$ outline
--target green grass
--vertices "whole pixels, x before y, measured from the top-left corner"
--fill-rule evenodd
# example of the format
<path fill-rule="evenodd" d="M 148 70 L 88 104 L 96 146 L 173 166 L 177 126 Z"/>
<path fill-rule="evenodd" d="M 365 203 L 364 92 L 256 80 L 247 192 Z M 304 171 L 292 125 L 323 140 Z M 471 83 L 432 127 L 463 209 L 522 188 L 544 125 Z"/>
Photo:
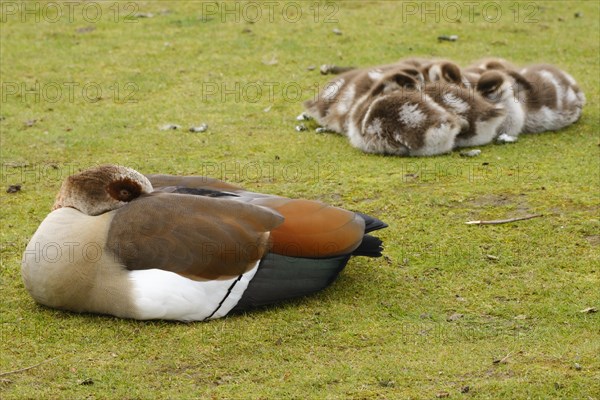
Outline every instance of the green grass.
<path fill-rule="evenodd" d="M 587 307 L 600 308 L 599 247 L 599 8 L 596 2 L 505 2 L 498 22 L 486 22 L 479 2 L 472 15 L 463 4 L 461 23 L 423 21 L 395 2 L 342 2 L 329 9 L 321 2 L 316 22 L 313 3 L 296 3 L 304 14 L 297 23 L 282 18 L 284 3 L 262 8 L 262 18 L 253 25 L 218 12 L 203 20 L 200 2 L 106 2 L 100 22 L 86 22 L 94 12 L 75 5 L 72 23 L 66 14 L 53 24 L 44 3 L 40 3 L 40 21 L 9 14 L 7 7 L 22 2 L 3 2 L 0 27 L 2 207 L 1 254 L 1 373 L 36 366 L 28 370 L 0 376 L 2 399 L 118 398 L 317 399 L 435 398 L 445 392 L 452 398 L 479 399 L 598 399 L 600 395 L 600 313 L 580 313 Z M 209 174 L 258 191 L 315 199 L 376 215 L 391 226 L 380 234 L 386 243 L 385 259 L 353 259 L 339 280 L 329 289 L 313 297 L 209 323 L 140 322 L 54 311 L 35 305 L 20 281 L 20 261 L 25 245 L 49 209 L 62 180 L 73 171 L 100 163 L 117 163 L 134 167 L 145 173 Z M 447 57 L 463 65 L 482 56 L 502 56 L 516 63 L 551 62 L 571 72 L 589 99 L 580 122 L 559 132 L 523 136 L 517 144 L 481 146 L 481 157 L 465 159 L 456 153 L 430 158 L 406 158 L 366 155 L 352 148 L 343 137 L 294 131 L 301 104 L 328 80 L 317 72 L 321 63 L 364 65 L 383 64 L 409 55 Z M 542 213 L 542 218 L 496 226 L 467 226 L 467 220 L 507 218 Z M 205 121 L 210 127 L 205 134 L 158 130 L 165 123 L 179 123 L 185 128 Z M 129 23 L 124 18 L 134 6 L 155 16 Z M 440 34 L 459 34 L 456 43 L 437 43 Z M 37 85 L 48 92 L 38 98 L 22 90 Z M 21 193 L 6 194 L 5 187 L 22 183 Z M 91 91 L 81 92 L 84 86 L 102 88 L 101 100 Z M 52 101 L 56 85 L 64 90 L 62 98 Z M 234 91 L 223 98 L 207 89 Z M 520 11 L 517 21 L 508 7 L 515 3 Z M 282 88 L 301 88 L 301 94 L 284 93 Z M 463 317 L 448 323 L 447 316 L 463 313 Z M 30 128 L 23 122 L 36 119 Z"/>

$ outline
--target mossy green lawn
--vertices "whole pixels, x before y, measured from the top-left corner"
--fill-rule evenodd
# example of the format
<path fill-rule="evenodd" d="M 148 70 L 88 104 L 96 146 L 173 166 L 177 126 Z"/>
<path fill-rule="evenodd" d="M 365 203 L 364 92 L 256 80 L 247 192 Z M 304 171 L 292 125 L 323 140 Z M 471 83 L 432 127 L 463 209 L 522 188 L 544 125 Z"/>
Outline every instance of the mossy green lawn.
<path fill-rule="evenodd" d="M 595 2 L 543 2 L 503 3 L 499 17 L 487 2 L 462 4 L 460 24 L 448 3 L 393 2 L 283 3 L 263 4 L 257 19 L 256 3 L 234 3 L 162 2 L 99 2 L 103 16 L 95 22 L 92 6 L 75 5 L 70 19 L 65 5 L 58 20 L 44 2 L 34 14 L 23 13 L 21 2 L 3 2 L 1 27 L 2 133 L 1 330 L 0 386 L 3 399 L 146 398 L 361 398 L 546 398 L 597 399 L 600 395 L 600 314 L 580 311 L 600 307 L 599 248 L 599 5 Z M 380 234 L 386 244 L 384 259 L 354 258 L 336 283 L 316 296 L 208 323 L 142 322 L 50 310 L 36 305 L 25 291 L 20 276 L 20 260 L 27 241 L 48 212 L 61 182 L 70 172 L 101 163 L 127 164 L 145 173 L 208 174 L 258 191 L 320 200 L 377 216 L 391 226 Z M 328 80 L 317 71 L 322 63 L 363 66 L 386 63 L 411 55 L 450 58 L 463 65 L 485 56 L 502 56 L 520 65 L 548 61 L 568 70 L 577 80 L 589 99 L 580 122 L 558 132 L 522 136 L 515 145 L 485 145 L 479 158 L 463 158 L 457 153 L 421 159 L 366 155 L 351 147 L 343 137 L 330 134 L 294 131 L 304 101 Z M 543 217 L 502 225 L 470 226 L 465 221 L 509 218 L 541 213 Z M 210 127 L 206 133 L 189 133 L 186 128 L 205 122 Z M 158 128 L 167 123 L 181 124 L 182 130 L 164 132 Z M 437 42 L 442 34 L 458 34 L 457 42 Z M 131 12 L 152 13 L 151 18 L 126 19 Z M 21 192 L 7 195 L 6 187 L 21 183 Z"/>

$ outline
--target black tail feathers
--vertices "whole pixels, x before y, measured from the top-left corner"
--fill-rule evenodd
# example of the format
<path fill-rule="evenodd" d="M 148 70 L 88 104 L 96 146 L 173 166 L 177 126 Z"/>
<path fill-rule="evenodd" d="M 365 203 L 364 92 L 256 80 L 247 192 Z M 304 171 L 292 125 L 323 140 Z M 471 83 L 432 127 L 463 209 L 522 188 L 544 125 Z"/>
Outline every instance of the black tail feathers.
<path fill-rule="evenodd" d="M 387 227 L 388 227 L 388 225 L 382 221 L 376 218 L 359 212 L 355 212 L 355 214 L 359 215 L 365 222 L 365 233 L 368 233 L 377 230 L 383 229 Z"/>
<path fill-rule="evenodd" d="M 358 248 L 353 251 L 351 255 L 355 256 L 378 257 L 382 257 L 383 245 L 382 240 L 374 236 L 369 235 L 365 234 L 361 243 Z"/>
<path fill-rule="evenodd" d="M 353 251 L 352 255 L 356 256 L 377 257 L 382 257 L 383 245 L 382 240 L 374 236 L 368 235 L 367 233 L 388 227 L 388 225 L 382 221 L 374 217 L 360 213 L 355 213 L 365 220 L 365 234 L 361 243 L 358 248 Z"/>

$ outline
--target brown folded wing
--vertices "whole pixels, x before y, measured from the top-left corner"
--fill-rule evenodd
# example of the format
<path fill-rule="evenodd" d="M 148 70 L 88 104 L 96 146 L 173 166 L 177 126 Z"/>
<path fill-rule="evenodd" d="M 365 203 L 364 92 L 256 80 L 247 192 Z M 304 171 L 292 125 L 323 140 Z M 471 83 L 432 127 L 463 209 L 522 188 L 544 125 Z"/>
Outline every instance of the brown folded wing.
<path fill-rule="evenodd" d="M 271 231 L 272 252 L 283 255 L 301 257 L 330 257 L 343 254 L 349 254 L 359 246 L 363 239 L 365 228 L 365 222 L 361 217 L 352 212 L 331 206 L 317 201 L 301 200 L 296 200 L 274 197 L 252 199 L 251 204 L 261 205 L 275 210 L 285 218 L 284 223 Z"/>
<path fill-rule="evenodd" d="M 171 191 L 176 188 L 206 189 L 233 193 L 238 197 L 231 197 L 232 201 L 239 202 L 244 202 L 269 208 L 276 211 L 284 217 L 285 221 L 271 232 L 272 252 L 283 255 L 309 258 L 337 256 L 343 254 L 349 254 L 359 246 L 364 236 L 365 224 L 361 217 L 352 212 L 327 205 L 318 201 L 302 200 L 295 200 L 281 197 L 245 191 L 239 187 L 211 178 L 200 176 L 191 176 L 181 177 L 165 175 L 147 175 L 155 189 Z"/>
<path fill-rule="evenodd" d="M 282 223 L 283 219 L 280 215 L 266 208 L 232 200 L 180 194 L 162 193 L 154 193 L 137 199 L 116 211 L 108 233 L 108 247 L 129 270 L 136 270 L 157 268 L 170 271 L 197 279 L 227 279 L 245 272 L 252 268 L 258 260 L 262 258 L 269 249 L 269 232 Z"/>

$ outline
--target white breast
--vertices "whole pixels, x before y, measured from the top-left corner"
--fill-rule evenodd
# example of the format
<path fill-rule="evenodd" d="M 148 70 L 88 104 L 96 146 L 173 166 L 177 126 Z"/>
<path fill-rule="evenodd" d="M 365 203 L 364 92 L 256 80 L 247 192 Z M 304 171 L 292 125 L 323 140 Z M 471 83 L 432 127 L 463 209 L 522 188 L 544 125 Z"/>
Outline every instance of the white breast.
<path fill-rule="evenodd" d="M 132 296 L 137 312 L 136 319 L 162 319 L 186 321 L 198 321 L 218 318 L 224 316 L 235 307 L 255 274 L 260 260 L 251 270 L 235 278 L 226 280 L 197 281 L 186 278 L 175 273 L 158 269 L 138 270 L 129 272 L 129 278 L 132 285 Z"/>

